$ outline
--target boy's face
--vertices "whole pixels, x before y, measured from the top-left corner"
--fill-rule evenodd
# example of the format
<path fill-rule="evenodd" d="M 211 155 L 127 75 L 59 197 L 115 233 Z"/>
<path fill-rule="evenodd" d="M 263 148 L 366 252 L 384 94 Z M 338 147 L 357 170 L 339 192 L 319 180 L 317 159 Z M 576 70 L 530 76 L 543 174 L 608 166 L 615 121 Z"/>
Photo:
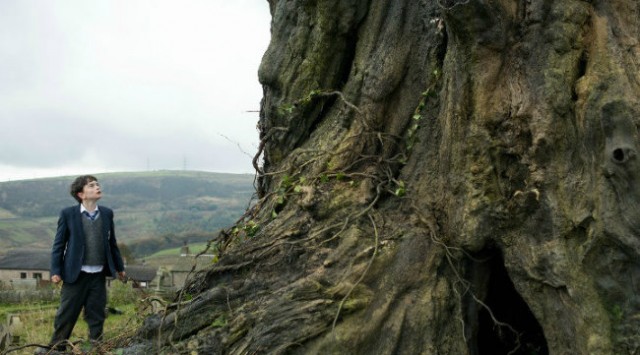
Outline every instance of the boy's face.
<path fill-rule="evenodd" d="M 100 199 L 101 197 L 101 189 L 100 184 L 96 181 L 90 181 L 85 185 L 83 187 L 83 191 L 79 193 L 78 194 L 81 200 L 85 201 L 86 200 L 91 200 L 96 201 Z"/>

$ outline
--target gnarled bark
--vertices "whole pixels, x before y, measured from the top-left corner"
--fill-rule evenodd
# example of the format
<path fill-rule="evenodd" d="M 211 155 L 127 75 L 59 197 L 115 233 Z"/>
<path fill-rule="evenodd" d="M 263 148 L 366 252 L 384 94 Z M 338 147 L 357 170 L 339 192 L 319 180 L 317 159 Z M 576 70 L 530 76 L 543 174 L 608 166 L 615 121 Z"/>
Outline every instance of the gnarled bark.
<path fill-rule="evenodd" d="M 194 300 L 162 317 L 150 318 L 140 333 L 141 346 L 177 350 L 198 349 L 206 353 L 493 354 L 632 354 L 640 352 L 640 272 L 638 124 L 640 4 L 631 0 L 547 1 L 271 0 L 272 40 L 259 72 L 265 91 L 260 121 L 264 163 L 260 172 L 260 200 L 236 229 L 220 236 L 220 262 L 195 277 L 185 289 Z"/>

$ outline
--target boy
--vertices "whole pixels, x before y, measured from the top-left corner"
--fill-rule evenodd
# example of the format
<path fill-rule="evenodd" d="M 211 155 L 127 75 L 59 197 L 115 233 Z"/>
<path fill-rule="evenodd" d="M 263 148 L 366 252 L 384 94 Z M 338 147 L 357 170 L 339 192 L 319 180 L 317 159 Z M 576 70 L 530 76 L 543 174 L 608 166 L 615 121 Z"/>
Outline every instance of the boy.
<path fill-rule="evenodd" d="M 84 317 L 89 327 L 89 340 L 99 341 L 103 333 L 103 327 L 106 316 L 105 311 L 107 296 L 105 277 L 118 275 L 121 279 L 125 277 L 124 265 L 116 241 L 112 210 L 102 206 L 98 207 L 97 202 L 102 196 L 100 184 L 94 176 L 84 175 L 75 179 L 70 188 L 70 193 L 79 204 L 63 209 L 60 214 L 56 233 L 52 248 L 51 269 L 51 281 L 56 284 L 63 280 L 60 305 L 54 319 L 54 331 L 50 345 L 63 350 L 82 309 L 84 309 Z"/>

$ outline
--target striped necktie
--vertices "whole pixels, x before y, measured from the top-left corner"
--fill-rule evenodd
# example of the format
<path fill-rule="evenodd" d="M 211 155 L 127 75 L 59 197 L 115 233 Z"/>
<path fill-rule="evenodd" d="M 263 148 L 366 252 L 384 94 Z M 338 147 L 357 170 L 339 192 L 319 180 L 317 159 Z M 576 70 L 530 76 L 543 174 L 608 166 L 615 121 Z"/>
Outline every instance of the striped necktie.
<path fill-rule="evenodd" d="M 100 210 L 97 210 L 92 213 L 90 213 L 87 211 L 83 211 L 83 214 L 92 221 L 95 221 L 96 217 L 97 218 L 99 211 Z"/>

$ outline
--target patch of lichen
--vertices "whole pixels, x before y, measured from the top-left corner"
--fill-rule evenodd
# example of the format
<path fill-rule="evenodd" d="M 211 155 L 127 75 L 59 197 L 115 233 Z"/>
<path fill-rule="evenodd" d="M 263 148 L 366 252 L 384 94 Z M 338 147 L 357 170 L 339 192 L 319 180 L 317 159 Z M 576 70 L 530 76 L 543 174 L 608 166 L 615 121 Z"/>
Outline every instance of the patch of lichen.
<path fill-rule="evenodd" d="M 556 4 L 550 11 L 542 38 L 545 46 L 551 49 L 547 53 L 546 58 L 540 58 L 546 61 L 542 75 L 543 88 L 542 92 L 556 112 L 563 115 L 571 112 L 574 92 L 574 86 L 579 74 L 579 64 L 585 50 L 585 27 L 589 17 L 589 5 L 581 1 L 571 1 Z"/>
<path fill-rule="evenodd" d="M 326 292 L 330 297 L 336 300 L 340 300 L 347 296 L 342 305 L 341 313 L 343 310 L 345 314 L 351 313 L 366 308 L 372 301 L 374 293 L 370 288 L 362 284 L 358 284 L 354 286 L 354 284 L 344 281 L 328 289 Z"/>

